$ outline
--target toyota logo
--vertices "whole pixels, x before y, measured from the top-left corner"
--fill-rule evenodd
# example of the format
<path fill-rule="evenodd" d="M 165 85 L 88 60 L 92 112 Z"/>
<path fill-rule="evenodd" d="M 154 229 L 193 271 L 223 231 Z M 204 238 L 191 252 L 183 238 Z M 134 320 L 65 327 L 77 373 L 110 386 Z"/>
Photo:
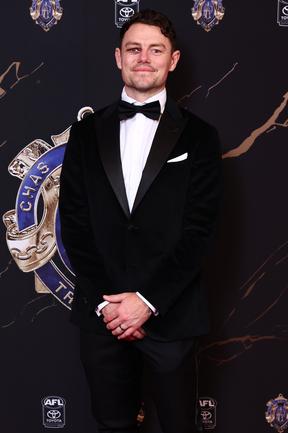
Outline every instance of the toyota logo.
<path fill-rule="evenodd" d="M 288 16 L 288 4 L 286 7 L 285 5 L 282 9 L 282 13 L 286 16 Z"/>
<path fill-rule="evenodd" d="M 132 8 L 128 7 L 125 7 L 120 9 L 120 15 L 125 18 L 129 18 L 134 15 L 134 10 Z"/>
<path fill-rule="evenodd" d="M 201 414 L 203 420 L 206 421 L 212 418 L 212 416 L 211 412 L 207 411 L 202 411 Z"/>
<path fill-rule="evenodd" d="M 57 419 L 61 416 L 61 412 L 57 410 L 49 410 L 47 413 L 48 418 L 53 419 Z"/>

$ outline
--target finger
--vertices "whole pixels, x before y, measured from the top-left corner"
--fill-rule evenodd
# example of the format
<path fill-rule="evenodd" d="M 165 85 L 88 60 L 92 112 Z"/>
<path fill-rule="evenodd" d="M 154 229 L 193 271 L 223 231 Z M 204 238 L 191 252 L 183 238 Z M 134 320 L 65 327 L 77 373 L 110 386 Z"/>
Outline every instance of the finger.
<path fill-rule="evenodd" d="M 143 339 L 144 337 L 144 335 L 140 332 L 138 331 L 140 330 L 136 330 L 132 335 L 132 337 L 134 337 L 136 339 Z M 131 337 L 126 337 L 129 338 Z"/>
<path fill-rule="evenodd" d="M 133 334 L 134 335 L 138 334 L 137 335 L 137 336 L 142 335 L 140 336 L 145 337 L 147 335 L 145 330 L 141 327 L 140 327 L 138 328 L 137 328 Z"/>
<path fill-rule="evenodd" d="M 121 294 L 109 295 L 103 295 L 103 299 L 108 301 L 111 302 L 121 302 L 126 296 L 126 294 L 124 293 L 119 293 Z"/>
<path fill-rule="evenodd" d="M 130 336 L 129 336 L 123 339 L 123 341 L 135 341 L 139 339 L 137 338 L 132 335 Z"/>
<path fill-rule="evenodd" d="M 127 330 L 122 333 L 118 334 L 118 339 L 123 339 L 131 335 L 135 332 L 136 328 L 134 327 L 129 327 Z M 119 329 L 118 327 L 117 329 Z"/>
<path fill-rule="evenodd" d="M 112 330 L 111 329 L 111 333 L 115 336 L 119 336 L 121 335 L 126 331 L 123 331 L 120 327 L 119 325 L 118 327 L 117 327 Z M 130 333 L 127 335 L 131 335 Z"/>
<path fill-rule="evenodd" d="M 105 317 L 103 319 L 105 323 L 111 322 L 112 321 L 116 319 L 117 319 L 118 315 L 114 313 L 115 314 L 109 314 L 109 313 L 103 316 Z"/>
<path fill-rule="evenodd" d="M 142 335 L 147 335 L 147 334 L 144 328 L 143 327 L 139 327 L 138 330 L 142 333 L 144 334 Z"/>
<path fill-rule="evenodd" d="M 114 303 L 110 302 L 109 302 L 101 311 L 105 313 L 105 314 L 112 313 L 117 309 L 120 304 L 121 303 L 112 302 Z"/>
<path fill-rule="evenodd" d="M 101 311 L 103 315 L 107 317 L 108 315 L 112 315 L 116 313 L 114 312 L 117 310 L 113 309 L 106 309 L 108 310 L 102 309 L 102 311 Z"/>
<path fill-rule="evenodd" d="M 114 320 L 117 319 L 117 316 L 109 318 L 104 317 L 103 320 L 105 323 L 109 323 Z"/>
<path fill-rule="evenodd" d="M 125 331 L 127 327 L 126 327 L 122 324 L 121 326 L 121 323 L 118 318 L 117 319 L 110 321 L 106 326 L 107 329 L 112 330 L 117 328 L 118 327 L 122 328 L 122 331 Z"/>
<path fill-rule="evenodd" d="M 117 337 L 121 335 L 122 332 L 118 329 L 120 328 L 117 328 L 111 331 L 111 333 L 115 336 Z"/>
<path fill-rule="evenodd" d="M 146 333 L 139 332 L 139 333 L 141 337 L 142 338 L 146 337 Z M 133 335 L 134 335 L 134 334 L 133 333 Z"/>

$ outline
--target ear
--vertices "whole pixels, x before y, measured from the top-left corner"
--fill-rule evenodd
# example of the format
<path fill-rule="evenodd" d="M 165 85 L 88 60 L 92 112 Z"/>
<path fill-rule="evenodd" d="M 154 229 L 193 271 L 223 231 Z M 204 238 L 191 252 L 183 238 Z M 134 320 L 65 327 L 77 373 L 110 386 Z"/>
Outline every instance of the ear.
<path fill-rule="evenodd" d="M 169 71 L 174 71 L 180 58 L 180 51 L 178 50 L 176 50 L 172 53 L 171 58 L 171 62 L 170 66 Z"/>
<path fill-rule="evenodd" d="M 117 66 L 121 71 L 122 68 L 122 62 L 121 49 L 117 47 L 115 50 L 115 58 Z"/>

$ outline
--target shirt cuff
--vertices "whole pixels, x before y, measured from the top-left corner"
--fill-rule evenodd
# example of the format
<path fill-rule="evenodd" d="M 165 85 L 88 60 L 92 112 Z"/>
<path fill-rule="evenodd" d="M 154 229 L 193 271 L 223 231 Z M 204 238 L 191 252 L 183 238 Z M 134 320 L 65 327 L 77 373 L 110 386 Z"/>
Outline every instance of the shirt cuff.
<path fill-rule="evenodd" d="M 152 311 L 155 316 L 157 316 L 159 313 L 155 307 L 145 298 L 138 292 L 135 293 L 142 299 L 142 300 Z"/>
<path fill-rule="evenodd" d="M 100 303 L 95 310 L 96 313 L 99 318 L 102 314 L 101 310 L 107 305 L 109 304 L 109 301 L 104 301 Z"/>

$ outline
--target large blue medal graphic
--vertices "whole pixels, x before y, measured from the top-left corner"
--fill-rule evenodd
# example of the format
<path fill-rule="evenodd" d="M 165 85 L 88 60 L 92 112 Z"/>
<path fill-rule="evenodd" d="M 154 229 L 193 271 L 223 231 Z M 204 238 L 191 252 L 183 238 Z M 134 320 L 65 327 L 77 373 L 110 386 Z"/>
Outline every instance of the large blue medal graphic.
<path fill-rule="evenodd" d="M 6 239 L 9 250 L 18 267 L 24 272 L 34 272 L 35 278 L 35 288 L 38 293 L 50 293 L 70 310 L 73 299 L 75 276 L 62 242 L 58 207 L 59 187 L 60 175 L 66 144 L 69 138 L 70 127 L 60 134 L 51 136 L 53 145 L 39 139 L 34 140 L 21 150 L 9 165 L 8 170 L 11 175 L 19 178 L 21 182 L 18 192 L 14 209 L 5 213 L 3 219 L 6 229 Z M 89 106 L 79 111 L 78 120 L 93 111 Z"/>

